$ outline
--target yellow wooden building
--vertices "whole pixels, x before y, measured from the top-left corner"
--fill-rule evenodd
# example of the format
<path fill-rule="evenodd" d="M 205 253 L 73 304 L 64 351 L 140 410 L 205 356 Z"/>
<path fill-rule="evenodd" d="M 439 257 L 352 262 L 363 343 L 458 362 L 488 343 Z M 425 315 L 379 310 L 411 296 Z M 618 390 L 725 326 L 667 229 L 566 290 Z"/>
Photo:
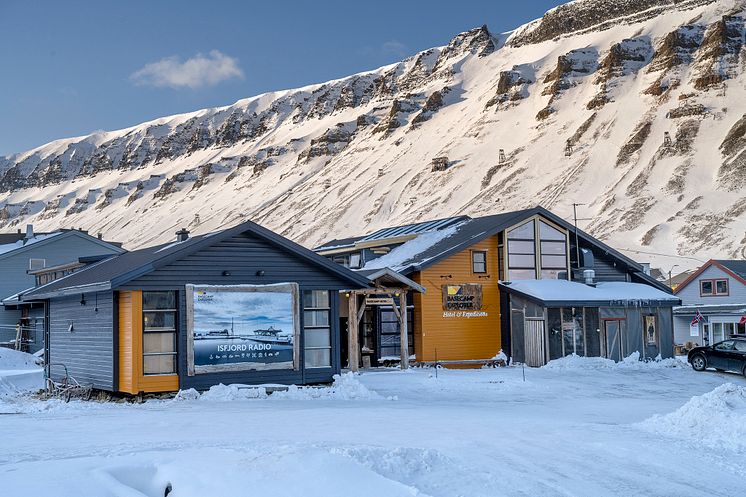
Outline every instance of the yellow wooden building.
<path fill-rule="evenodd" d="M 589 271 L 593 271 L 594 283 L 613 282 L 641 283 L 666 292 L 665 287 L 646 274 L 643 267 L 545 209 L 538 207 L 477 218 L 462 216 L 382 229 L 363 236 L 329 241 L 313 250 L 335 262 L 367 275 L 383 268 L 388 268 L 419 284 L 425 292 L 413 292 L 408 299 L 409 356 L 413 362 L 452 362 L 487 361 L 495 357 L 502 351 L 512 357 L 510 297 L 504 282 L 527 280 L 562 280 L 584 284 Z M 365 307 L 360 330 L 361 365 L 377 366 L 400 361 L 400 330 L 392 308 L 384 303 Z M 342 364 L 348 361 L 342 346 Z M 349 319 L 343 312 L 342 320 Z"/>

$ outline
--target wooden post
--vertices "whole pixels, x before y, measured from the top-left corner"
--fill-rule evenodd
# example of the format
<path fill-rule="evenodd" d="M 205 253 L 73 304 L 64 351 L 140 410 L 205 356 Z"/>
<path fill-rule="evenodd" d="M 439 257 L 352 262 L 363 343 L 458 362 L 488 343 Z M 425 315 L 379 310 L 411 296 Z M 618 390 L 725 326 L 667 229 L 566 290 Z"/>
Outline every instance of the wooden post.
<path fill-rule="evenodd" d="M 408 331 L 407 316 L 407 291 L 401 291 L 400 296 L 400 311 L 399 315 L 400 321 L 400 347 L 401 353 L 400 366 L 402 370 L 408 369 L 409 363 Z"/>
<path fill-rule="evenodd" d="M 357 299 L 357 293 L 351 290 L 349 294 L 348 307 L 348 366 L 351 372 L 357 372 L 359 368 L 359 360 L 358 356 L 359 350 L 358 316 Z"/>

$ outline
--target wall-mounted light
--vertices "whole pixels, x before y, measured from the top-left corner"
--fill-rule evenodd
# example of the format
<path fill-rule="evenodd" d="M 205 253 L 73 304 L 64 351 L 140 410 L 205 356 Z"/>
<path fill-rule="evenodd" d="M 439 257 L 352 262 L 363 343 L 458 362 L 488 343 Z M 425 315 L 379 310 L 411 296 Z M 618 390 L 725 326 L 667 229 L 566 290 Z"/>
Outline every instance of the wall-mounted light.
<path fill-rule="evenodd" d="M 86 303 L 85 295 L 83 294 L 81 294 L 81 298 L 80 303 L 81 306 L 85 306 L 87 302 Z"/>
<path fill-rule="evenodd" d="M 68 332 L 73 332 L 74 330 L 74 326 L 73 321 L 69 321 L 68 330 Z"/>
<path fill-rule="evenodd" d="M 345 297 L 349 298 L 350 297 L 350 293 L 348 292 L 346 292 L 345 295 Z"/>
<path fill-rule="evenodd" d="M 265 275 L 265 271 L 263 270 L 259 270 L 256 272 L 256 276 L 263 277 Z"/>
<path fill-rule="evenodd" d="M 231 274 L 228 270 L 224 270 L 221 275 L 226 277 L 231 275 Z"/>

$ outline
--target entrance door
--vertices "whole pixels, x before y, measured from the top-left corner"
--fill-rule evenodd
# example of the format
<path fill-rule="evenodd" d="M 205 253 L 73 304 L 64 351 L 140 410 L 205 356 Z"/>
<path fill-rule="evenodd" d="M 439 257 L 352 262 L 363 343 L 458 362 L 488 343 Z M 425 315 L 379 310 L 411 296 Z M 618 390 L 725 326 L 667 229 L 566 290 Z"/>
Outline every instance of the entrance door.
<path fill-rule="evenodd" d="M 622 325 L 623 321 L 619 320 L 604 320 L 604 329 L 606 353 L 606 357 L 617 362 L 621 361 L 623 357 L 622 342 L 623 335 L 622 332 Z"/>
<path fill-rule="evenodd" d="M 545 336 L 544 319 L 538 319 L 526 318 L 524 333 L 525 359 L 527 365 L 533 367 L 538 367 L 542 366 L 546 363 L 545 342 Z"/>

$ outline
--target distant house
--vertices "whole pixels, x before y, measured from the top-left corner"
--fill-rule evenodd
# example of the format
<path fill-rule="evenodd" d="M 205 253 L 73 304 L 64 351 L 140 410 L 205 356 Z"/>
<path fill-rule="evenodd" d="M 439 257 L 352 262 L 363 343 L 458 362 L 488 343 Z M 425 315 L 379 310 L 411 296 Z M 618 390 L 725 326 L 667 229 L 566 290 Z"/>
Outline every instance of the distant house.
<path fill-rule="evenodd" d="M 410 322 L 409 353 L 418 361 L 484 361 L 496 356 L 501 349 L 515 361 L 540 366 L 550 360 L 572 354 L 608 357 L 616 360 L 638 351 L 641 358 L 668 357 L 673 354 L 672 307 L 680 302 L 664 284 L 647 274 L 647 268 L 573 226 L 548 210 L 539 207 L 478 218 L 461 216 L 386 228 L 366 235 L 330 241 L 316 248 L 316 252 L 340 264 L 366 274 L 385 267 L 415 282 L 426 290 L 411 295 L 408 316 Z M 361 319 L 360 354 L 374 366 L 400 358 L 400 329 L 393 309 L 382 299 L 374 299 L 375 304 L 366 306 L 359 314 Z"/>
<path fill-rule="evenodd" d="M 25 232 L 8 233 L 0 234 L 0 300 L 2 304 L 0 311 L 0 343 L 7 345 L 14 345 L 18 334 L 18 326 L 21 326 L 23 348 L 33 353 L 43 347 L 43 327 L 44 315 L 42 305 L 21 302 L 20 294 L 42 282 L 46 282 L 71 272 L 92 261 L 124 252 L 120 244 L 108 242 L 80 230 L 62 229 L 45 233 L 35 233 L 32 225 L 28 225 Z"/>
<path fill-rule="evenodd" d="M 677 343 L 683 345 L 689 342 L 700 345 L 715 343 L 734 336 L 746 336 L 746 260 L 710 260 L 675 288 L 675 294 L 682 300 L 682 306 L 674 308 L 675 339 Z"/>

